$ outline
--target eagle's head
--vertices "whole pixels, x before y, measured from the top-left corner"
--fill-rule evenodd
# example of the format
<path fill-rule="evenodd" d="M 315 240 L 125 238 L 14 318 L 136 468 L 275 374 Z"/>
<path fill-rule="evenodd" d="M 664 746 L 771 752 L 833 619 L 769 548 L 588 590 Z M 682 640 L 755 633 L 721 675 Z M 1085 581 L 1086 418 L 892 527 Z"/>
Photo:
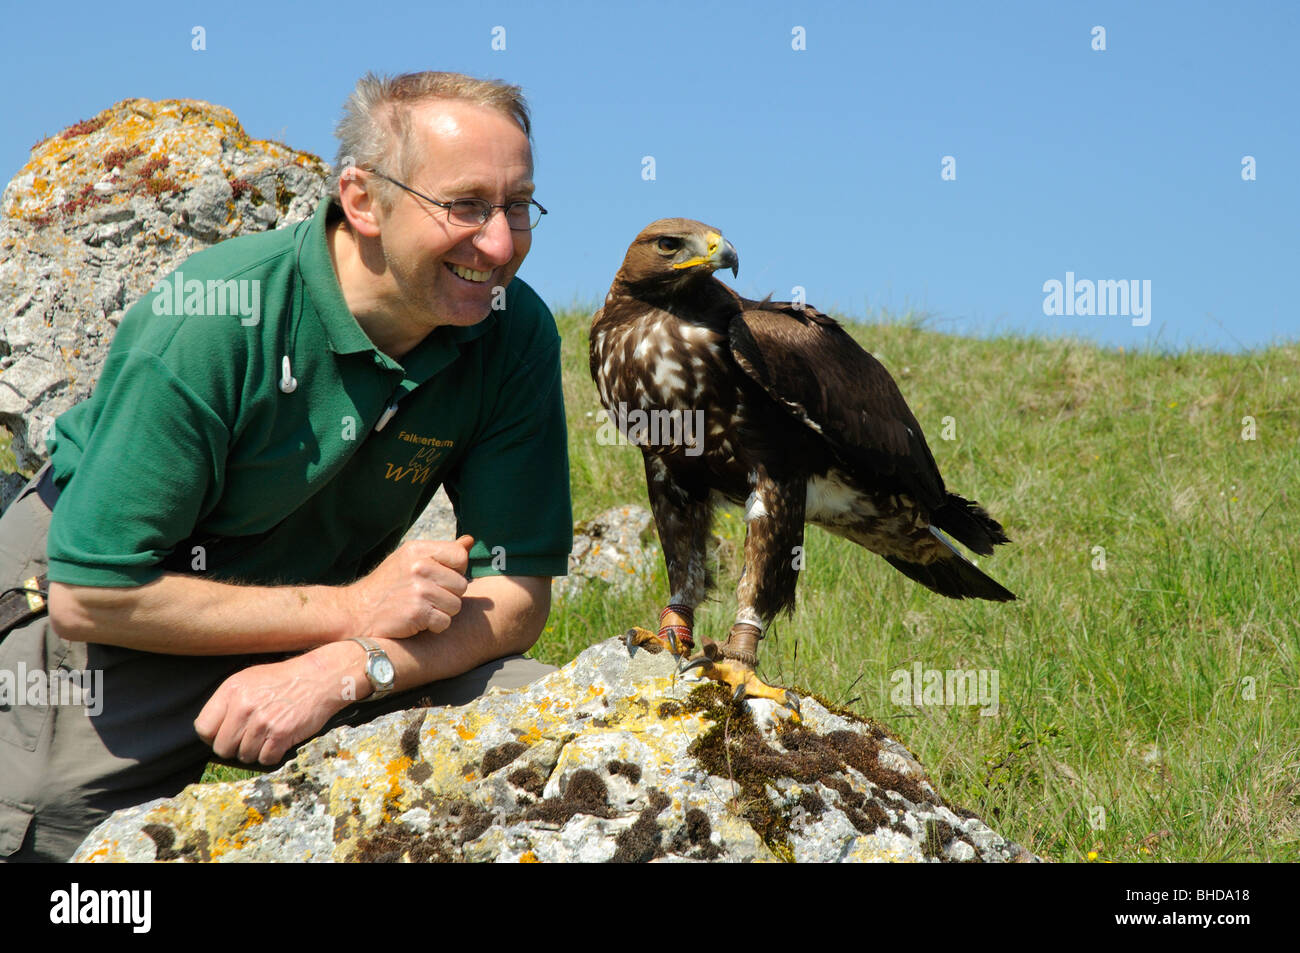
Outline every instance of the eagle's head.
<path fill-rule="evenodd" d="M 707 278 L 720 268 L 730 268 L 734 276 L 738 274 L 738 257 L 734 246 L 716 229 L 697 221 L 679 218 L 660 219 L 643 229 L 630 246 L 616 280 L 640 291 L 653 289 L 674 290 L 701 278 Z"/>

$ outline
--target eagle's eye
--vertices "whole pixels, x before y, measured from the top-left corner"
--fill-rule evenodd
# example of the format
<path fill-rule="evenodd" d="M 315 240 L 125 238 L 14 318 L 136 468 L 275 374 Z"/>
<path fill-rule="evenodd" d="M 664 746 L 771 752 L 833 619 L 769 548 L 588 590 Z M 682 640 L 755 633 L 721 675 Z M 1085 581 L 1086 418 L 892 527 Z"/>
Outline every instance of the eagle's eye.
<path fill-rule="evenodd" d="M 657 240 L 657 247 L 660 252 L 664 254 L 672 254 L 678 251 L 682 246 L 682 239 L 674 237 L 662 237 Z"/>

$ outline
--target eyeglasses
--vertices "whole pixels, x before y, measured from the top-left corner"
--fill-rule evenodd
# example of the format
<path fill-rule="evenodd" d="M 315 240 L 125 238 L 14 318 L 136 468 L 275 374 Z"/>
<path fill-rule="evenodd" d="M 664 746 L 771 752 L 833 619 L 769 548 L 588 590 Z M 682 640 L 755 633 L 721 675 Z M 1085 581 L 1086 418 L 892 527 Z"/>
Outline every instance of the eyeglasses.
<path fill-rule="evenodd" d="M 447 210 L 449 220 L 459 226 L 479 228 L 486 224 L 495 209 L 504 209 L 507 224 L 512 230 L 523 231 L 534 229 L 540 222 L 542 215 L 548 214 L 546 209 L 534 200 L 522 201 L 501 205 L 495 205 L 482 199 L 466 198 L 445 202 L 438 201 L 376 170 L 362 169 L 387 181 L 431 204 Z"/>

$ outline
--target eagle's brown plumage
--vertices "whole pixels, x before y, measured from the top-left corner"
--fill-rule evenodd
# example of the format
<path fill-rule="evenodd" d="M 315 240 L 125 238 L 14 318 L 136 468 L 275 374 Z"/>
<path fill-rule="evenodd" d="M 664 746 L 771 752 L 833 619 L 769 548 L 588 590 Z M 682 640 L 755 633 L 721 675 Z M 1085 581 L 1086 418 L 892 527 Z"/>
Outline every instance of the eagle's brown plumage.
<path fill-rule="evenodd" d="M 666 559 L 679 635 L 690 629 L 691 613 L 711 587 L 705 556 L 715 494 L 745 506 L 748 527 L 736 625 L 762 630 L 778 612 L 792 608 L 805 520 L 875 551 L 908 576 L 945 596 L 1007 601 L 1015 596 L 978 569 L 934 530 L 944 530 L 981 555 L 1007 540 L 1000 525 L 977 504 L 948 492 L 919 425 L 889 373 L 831 318 L 808 306 L 744 299 L 712 276 L 715 269 L 738 266 L 734 249 L 715 229 L 688 219 L 664 219 L 649 225 L 633 242 L 590 331 L 590 367 L 603 403 L 616 422 L 655 412 L 703 413 L 702 442 L 692 447 L 684 440 L 643 446 L 651 506 Z M 752 650 L 722 651 L 752 666 Z"/>

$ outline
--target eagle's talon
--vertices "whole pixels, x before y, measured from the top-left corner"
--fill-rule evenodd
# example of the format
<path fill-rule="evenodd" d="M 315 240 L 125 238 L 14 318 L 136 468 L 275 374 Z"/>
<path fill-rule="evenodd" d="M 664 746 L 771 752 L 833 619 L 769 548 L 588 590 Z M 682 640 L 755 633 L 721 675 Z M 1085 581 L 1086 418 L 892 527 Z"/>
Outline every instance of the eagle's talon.
<path fill-rule="evenodd" d="M 732 659 L 713 660 L 704 654 L 691 660 L 679 669 L 679 674 L 697 668 L 703 677 L 719 682 L 732 689 L 732 701 L 738 703 L 748 698 L 766 698 L 787 709 L 796 721 L 802 718 L 800 695 L 790 690 L 771 686 L 759 679 L 751 667 Z"/>
<path fill-rule="evenodd" d="M 630 653 L 635 648 L 641 648 L 653 654 L 664 651 L 665 646 L 656 634 L 639 626 L 630 627 L 624 634 L 623 640 Z"/>
<path fill-rule="evenodd" d="M 635 648 L 641 648 L 655 655 L 666 650 L 675 657 L 682 658 L 689 654 L 689 649 L 682 651 L 686 639 L 679 640 L 675 632 L 670 628 L 664 627 L 657 633 L 635 625 L 624 633 L 622 640 L 630 652 Z"/>

